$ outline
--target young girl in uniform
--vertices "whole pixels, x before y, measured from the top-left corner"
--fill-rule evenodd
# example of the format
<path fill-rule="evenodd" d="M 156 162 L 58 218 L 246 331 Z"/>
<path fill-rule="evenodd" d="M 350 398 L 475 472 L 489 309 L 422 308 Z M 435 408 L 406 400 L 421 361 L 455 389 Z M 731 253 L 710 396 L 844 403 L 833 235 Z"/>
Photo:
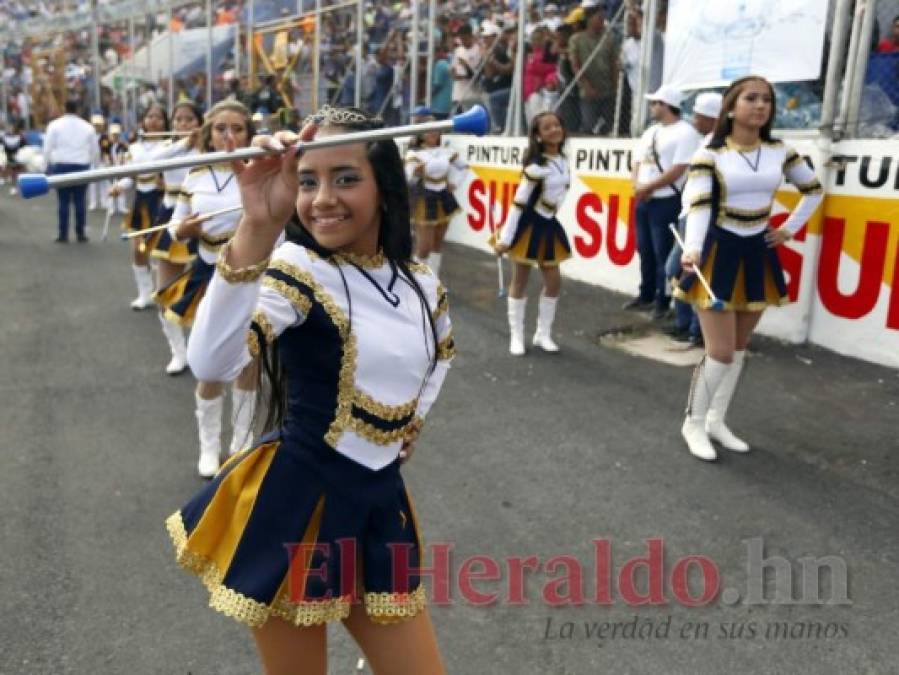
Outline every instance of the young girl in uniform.
<path fill-rule="evenodd" d="M 122 226 L 125 232 L 131 233 L 146 229 L 153 225 L 163 197 L 163 186 L 161 173 L 154 173 L 130 178 L 122 178 L 111 188 L 109 195 L 111 199 L 115 199 L 126 190 L 134 186 L 135 192 L 131 208 L 124 218 Z M 132 309 L 140 310 L 153 306 L 152 296 L 154 287 L 152 273 L 149 263 L 149 252 L 142 236 L 131 239 L 132 251 L 132 266 L 139 295 L 131 303 Z M 164 108 L 154 103 L 146 112 L 141 121 L 141 128 L 144 132 L 155 133 L 169 130 L 168 116 Z M 153 139 L 139 139 L 129 145 L 126 163 L 138 164 L 151 160 L 150 153 L 160 141 Z"/>
<path fill-rule="evenodd" d="M 151 257 L 156 263 L 156 288 L 165 288 L 184 272 L 187 265 L 196 257 L 197 239 L 191 239 L 186 242 L 178 242 L 174 240 L 168 230 L 162 230 L 149 238 L 147 244 Z M 196 104 L 190 101 L 182 100 L 174 106 L 172 117 L 172 125 L 175 132 L 191 135 L 161 144 L 152 153 L 152 160 L 166 159 L 198 153 L 199 131 L 203 121 L 203 116 Z M 187 369 L 186 342 L 183 329 L 180 324 L 166 319 L 164 310 L 159 312 L 160 322 L 171 352 L 171 359 L 165 369 L 167 374 L 176 375 Z M 188 168 L 164 170 L 163 177 L 165 191 L 161 208 L 158 214 L 156 224 L 161 225 L 170 222 L 181 193 L 182 185 L 189 172 Z"/>
<path fill-rule="evenodd" d="M 237 166 L 245 212 L 234 238 L 223 250 L 188 345 L 190 366 L 202 378 L 227 381 L 261 354 L 272 383 L 273 433 L 231 459 L 210 484 L 166 522 L 181 564 L 199 576 L 210 591 L 210 605 L 251 627 L 267 675 L 326 673 L 326 623 L 340 619 L 361 647 L 375 674 L 434 675 L 444 673 L 419 577 L 414 573 L 423 560 L 417 520 L 400 472 L 400 463 L 410 456 L 422 424 L 441 387 L 454 350 L 446 298 L 431 270 L 413 262 L 404 166 L 394 141 L 384 140 L 309 151 L 299 158 L 290 146 L 298 137 L 284 130 L 274 138 L 257 138 L 254 144 L 283 153 Z M 318 137 L 380 128 L 382 122 L 354 109 L 325 109 L 316 117 Z M 286 242 L 271 253 L 289 220 Z M 310 139 L 317 128 L 307 124 L 300 137 Z"/>
<path fill-rule="evenodd" d="M 122 128 L 120 124 L 116 122 L 111 122 L 109 126 L 109 150 L 110 166 L 120 166 L 125 164 L 128 156 L 128 144 L 122 133 Z M 121 192 L 115 197 L 111 195 L 111 190 L 106 190 L 110 196 L 106 207 L 113 213 L 127 214 L 128 208 L 125 193 Z"/>
<path fill-rule="evenodd" d="M 751 76 L 734 81 L 724 95 L 722 110 L 711 141 L 693 157 L 685 193 L 691 195 L 682 264 L 686 272 L 675 291 L 675 297 L 696 305 L 707 352 L 694 374 L 682 433 L 693 456 L 709 461 L 718 458 L 712 440 L 733 451 L 746 452 L 751 448 L 725 425 L 725 417 L 742 370 L 749 339 L 767 306 L 789 302 L 777 248 L 796 234 L 816 210 L 823 197 L 823 189 L 812 170 L 796 151 L 770 135 L 776 106 L 772 85 L 761 77 Z M 803 196 L 782 227 L 773 230 L 768 224 L 774 197 L 786 177 Z M 724 311 L 711 310 L 712 300 L 694 274 L 697 266 L 702 270 L 717 299 L 724 302 Z"/>
<path fill-rule="evenodd" d="M 555 215 L 564 199 L 570 184 L 570 176 L 567 158 L 563 151 L 566 133 L 559 116 L 551 111 L 536 115 L 530 124 L 528 149 L 525 155 L 523 177 L 517 189 L 505 223 L 495 236 L 494 248 L 498 255 L 507 254 L 514 263 L 508 298 L 508 317 L 510 328 L 510 353 L 519 357 L 525 353 L 524 327 L 527 299 L 525 293 L 531 266 L 539 267 L 543 277 L 544 287 L 539 300 L 537 326 L 532 343 L 547 352 L 558 352 L 559 348 L 552 338 L 551 332 L 561 286 L 560 263 L 570 257 L 571 249 L 565 230 Z"/>
<path fill-rule="evenodd" d="M 442 257 L 441 249 L 450 220 L 460 207 L 453 194 L 461 175 L 468 167 L 455 150 L 441 146 L 442 138 L 440 132 L 429 132 L 420 136 L 406 154 L 406 176 L 410 187 L 420 184 L 422 189 L 418 192 L 415 209 L 412 215 L 412 222 L 415 228 L 416 248 L 416 257 L 431 268 L 435 275 L 439 276 Z M 420 122 L 434 121 L 434 116 L 421 117 Z"/>
<path fill-rule="evenodd" d="M 179 242 L 192 238 L 199 239 L 198 255 L 185 272 L 156 294 L 155 299 L 164 310 L 165 319 L 185 328 L 192 325 L 198 307 L 214 271 L 214 266 L 222 247 L 234 235 L 241 213 L 234 211 L 200 222 L 198 216 L 242 204 L 238 182 L 230 164 L 215 164 L 192 168 L 184 180 L 172 218 L 172 237 Z M 199 377 L 195 395 L 200 447 L 197 473 L 208 479 L 219 470 L 224 399 L 224 382 Z M 249 111 L 237 101 L 222 101 L 207 113 L 201 132 L 201 149 L 207 152 L 220 151 L 247 146 L 254 134 Z M 229 453 L 234 454 L 249 441 L 254 411 L 256 380 L 254 368 L 248 367 L 245 372 L 235 373 L 232 391 L 232 438 Z"/>

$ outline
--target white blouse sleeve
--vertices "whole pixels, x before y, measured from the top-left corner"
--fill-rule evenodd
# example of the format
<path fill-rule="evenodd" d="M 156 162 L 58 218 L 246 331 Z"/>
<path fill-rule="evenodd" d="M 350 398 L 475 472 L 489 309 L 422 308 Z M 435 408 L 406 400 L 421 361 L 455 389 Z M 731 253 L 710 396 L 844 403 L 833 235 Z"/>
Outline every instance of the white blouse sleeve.
<path fill-rule="evenodd" d="M 189 151 L 189 147 L 186 142 L 186 138 L 176 142 L 171 142 L 159 143 L 147 151 L 146 161 L 155 161 L 173 158 L 185 154 Z"/>
<path fill-rule="evenodd" d="M 442 387 L 451 362 L 455 355 L 455 347 L 452 327 L 448 310 L 448 300 L 446 289 L 438 282 L 436 294 L 436 308 L 432 314 L 438 338 L 436 366 L 428 378 L 422 390 L 416 410 L 416 414 L 419 418 L 424 419 L 437 397 Z"/>
<path fill-rule="evenodd" d="M 795 235 L 814 213 L 824 196 L 823 189 L 814 172 L 793 148 L 788 148 L 784 162 L 784 175 L 801 193 L 802 197 L 797 205 L 783 225 L 791 235 Z"/>
<path fill-rule="evenodd" d="M 532 193 L 548 174 L 548 170 L 536 164 L 530 164 L 524 170 L 522 179 L 517 188 L 508 215 L 500 233 L 499 242 L 506 246 L 511 246 L 516 234 L 520 217 Z"/>
<path fill-rule="evenodd" d="M 304 321 L 310 306 L 305 299 L 297 296 L 267 273 L 260 279 L 247 283 L 229 283 L 216 271 L 200 304 L 188 344 L 188 362 L 197 380 L 212 382 L 228 382 L 234 380 L 249 363 L 267 346 L 272 344 L 286 329 L 300 324 Z"/>
<path fill-rule="evenodd" d="M 713 154 L 704 149 L 701 149 L 694 154 L 690 164 L 688 178 L 683 194 L 689 195 L 689 203 L 687 209 L 685 244 L 685 252 L 702 251 L 711 220 L 712 194 L 713 178 L 716 166 Z"/>

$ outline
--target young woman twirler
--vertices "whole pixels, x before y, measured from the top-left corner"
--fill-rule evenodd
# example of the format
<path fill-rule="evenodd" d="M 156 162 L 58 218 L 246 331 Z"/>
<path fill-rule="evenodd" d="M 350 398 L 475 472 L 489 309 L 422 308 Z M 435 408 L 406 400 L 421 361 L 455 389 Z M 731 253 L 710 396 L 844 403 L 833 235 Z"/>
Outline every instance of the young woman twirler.
<path fill-rule="evenodd" d="M 692 303 L 697 307 L 707 352 L 694 374 L 682 433 L 693 456 L 707 461 L 718 458 L 711 441 L 716 440 L 726 449 L 746 453 L 750 446 L 732 433 L 725 423 L 725 416 L 740 377 L 750 336 L 766 307 L 789 302 L 777 248 L 792 237 L 814 213 L 823 197 L 823 190 L 814 173 L 796 151 L 770 136 L 775 110 L 775 95 L 770 83 L 760 77 L 750 76 L 733 82 L 723 97 L 722 111 L 710 142 L 693 157 L 685 193 L 691 195 L 682 263 L 685 272 L 674 291 L 677 298 Z M 773 199 L 785 177 L 803 196 L 784 224 L 775 230 L 769 224 Z M 712 309 L 713 302 L 694 273 L 698 265 L 718 300 L 724 302 L 724 312 Z"/>
<path fill-rule="evenodd" d="M 185 272 L 186 266 L 195 259 L 197 251 L 197 239 L 190 239 L 185 242 L 175 241 L 168 230 L 161 230 L 148 238 L 146 244 L 156 265 L 156 289 L 166 288 L 179 276 Z M 152 152 L 152 159 L 165 159 L 196 154 L 200 127 L 204 118 L 196 104 L 190 101 L 183 100 L 175 105 L 172 116 L 172 126 L 175 132 L 190 135 L 160 144 Z M 171 359 L 164 369 L 168 375 L 178 375 L 187 369 L 186 342 L 183 329 L 178 322 L 168 320 L 163 307 L 159 313 L 160 322 L 171 352 Z M 160 225 L 170 222 L 182 190 L 182 186 L 189 172 L 188 168 L 165 170 L 163 176 L 165 194 L 155 223 Z"/>
<path fill-rule="evenodd" d="M 210 591 L 210 606 L 251 627 L 267 675 L 326 673 L 326 623 L 341 621 L 359 644 L 375 674 L 438 675 L 444 673 L 419 576 L 423 553 L 416 516 L 400 471 L 441 388 L 454 350 L 446 296 L 428 266 L 413 263 L 407 190 L 402 159 L 393 140 L 363 142 L 309 151 L 297 159 L 294 133 L 282 130 L 275 138 L 259 136 L 253 143 L 276 154 L 236 166 L 245 211 L 235 236 L 221 254 L 189 341 L 190 366 L 201 379 L 229 380 L 260 356 L 271 386 L 272 433 L 228 461 L 212 482 L 166 522 L 181 565 L 195 573 Z M 324 109 L 301 131 L 301 138 L 378 129 L 382 122 L 354 109 Z M 272 253 L 287 224 L 287 240 Z"/>
<path fill-rule="evenodd" d="M 217 215 L 201 222 L 200 216 L 241 204 L 240 189 L 231 164 L 214 164 L 193 168 L 185 179 L 172 218 L 171 235 L 177 243 L 194 237 L 199 242 L 198 254 L 188 269 L 155 295 L 156 302 L 164 309 L 165 319 L 184 327 L 191 326 L 214 270 L 214 265 L 222 248 L 233 236 L 240 218 L 239 210 Z M 197 470 L 202 477 L 213 477 L 220 467 L 222 425 L 225 381 L 205 379 L 199 375 L 195 396 L 200 448 Z M 215 105 L 206 115 L 201 132 L 200 147 L 204 152 L 223 151 L 248 145 L 254 134 L 250 113 L 240 102 L 224 101 Z M 252 439 L 251 428 L 255 410 L 256 373 L 252 363 L 247 368 L 226 381 L 232 381 L 232 436 L 229 453 L 234 454 Z"/>
<path fill-rule="evenodd" d="M 570 176 L 567 158 L 563 151 L 566 134 L 560 118 L 554 112 L 544 112 L 534 117 L 529 130 L 529 144 L 524 160 L 523 178 L 517 189 L 506 222 L 491 241 L 498 255 L 507 254 L 514 264 L 508 299 L 508 317 L 510 328 L 510 354 L 518 356 L 525 354 L 524 324 L 527 299 L 525 294 L 530 268 L 538 265 L 543 275 L 544 287 L 539 300 L 537 326 L 532 343 L 548 352 L 558 352 L 559 348 L 552 338 L 551 333 L 561 286 L 560 263 L 570 257 L 571 249 L 566 233 L 555 215 L 565 197 L 570 184 Z"/>
<path fill-rule="evenodd" d="M 431 268 L 435 275 L 439 276 L 442 257 L 441 249 L 450 220 L 460 207 L 453 193 L 459 181 L 460 174 L 468 167 L 455 150 L 441 146 L 442 138 L 440 132 L 429 132 L 418 137 L 407 153 L 405 162 L 407 180 L 411 188 L 420 183 L 422 189 L 418 192 L 412 217 L 416 240 L 416 257 Z M 420 117 L 420 122 L 433 121 L 433 116 Z"/>
<path fill-rule="evenodd" d="M 122 227 L 125 232 L 136 232 L 151 227 L 156 220 L 157 213 L 162 203 L 163 185 L 161 173 L 139 175 L 135 179 L 125 178 L 118 180 L 109 191 L 109 198 L 116 199 L 126 190 L 134 186 L 135 192 L 131 208 L 123 220 Z M 153 306 L 152 296 L 154 288 L 152 273 L 149 263 L 149 253 L 143 236 L 131 239 L 132 249 L 132 267 L 139 295 L 131 303 L 132 309 L 141 310 Z M 164 108 L 155 103 L 146 112 L 141 121 L 141 129 L 145 132 L 155 133 L 169 130 L 168 117 Z M 138 139 L 129 145 L 126 163 L 139 163 L 150 161 L 152 150 L 161 142 L 151 139 Z"/>

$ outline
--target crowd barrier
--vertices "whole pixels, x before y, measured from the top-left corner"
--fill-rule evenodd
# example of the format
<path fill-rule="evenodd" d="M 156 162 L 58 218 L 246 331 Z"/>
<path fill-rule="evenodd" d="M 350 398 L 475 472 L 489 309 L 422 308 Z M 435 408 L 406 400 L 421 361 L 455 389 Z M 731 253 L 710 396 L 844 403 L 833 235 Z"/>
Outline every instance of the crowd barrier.
<path fill-rule="evenodd" d="M 833 144 L 831 161 L 825 166 L 824 155 L 816 140 L 788 141 L 809 161 L 826 187 L 826 200 L 795 238 L 779 249 L 793 303 L 766 312 L 759 329 L 761 333 L 793 343 L 811 342 L 852 357 L 899 368 L 899 160 L 899 141 L 849 141 Z M 636 250 L 633 201 L 630 174 L 636 139 L 571 139 L 566 147 L 573 183 L 558 215 L 569 235 L 574 258 L 562 266 L 564 276 L 635 296 L 639 285 L 639 261 Z M 488 237 L 504 220 L 520 177 L 526 138 L 454 137 L 451 141 L 472 169 L 456 193 L 462 208 L 450 226 L 447 239 L 489 252 Z M 772 210 L 772 224 L 782 223 L 800 195 L 787 183 L 777 193 Z"/>

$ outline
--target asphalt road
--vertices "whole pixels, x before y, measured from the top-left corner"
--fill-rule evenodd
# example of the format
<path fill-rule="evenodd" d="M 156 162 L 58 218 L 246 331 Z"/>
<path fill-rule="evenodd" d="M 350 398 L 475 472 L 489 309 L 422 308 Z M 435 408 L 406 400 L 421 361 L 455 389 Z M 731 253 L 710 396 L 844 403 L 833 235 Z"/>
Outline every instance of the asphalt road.
<path fill-rule="evenodd" d="M 728 454 L 714 465 L 690 458 L 678 434 L 691 371 L 632 356 L 596 340 L 608 331 L 649 330 L 648 319 L 620 312 L 621 296 L 569 282 L 563 292 L 557 334 L 563 354 L 508 357 L 503 303 L 496 299 L 494 263 L 485 256 L 453 246 L 443 260 L 459 354 L 413 460 L 405 470 L 428 544 L 452 544 L 453 602 L 431 609 L 449 672 L 464 674 L 665 674 L 769 673 L 812 674 L 898 673 L 894 630 L 899 621 L 897 579 L 899 504 L 898 373 L 810 347 L 790 347 L 766 340 L 756 342 L 729 421 L 755 448 L 748 456 Z M 164 376 L 167 351 L 154 313 L 128 310 L 134 290 L 125 244 L 99 241 L 100 215 L 93 214 L 90 244 L 55 245 L 55 201 L 24 202 L 0 196 L 0 342 L 4 356 L 0 392 L 0 543 L 0 673 L 244 674 L 259 671 L 247 629 L 206 608 L 206 593 L 193 577 L 177 569 L 162 521 L 199 487 L 191 378 Z M 481 607 L 457 581 L 474 554 L 497 560 L 501 580 L 474 580 L 471 589 L 499 596 Z M 626 561 L 647 554 L 650 540 L 657 540 L 665 562 L 654 606 L 634 604 L 646 590 L 645 569 Z M 331 673 L 352 673 L 359 653 L 338 625 L 330 630 Z M 604 539 L 611 550 L 611 604 L 596 603 L 595 539 Z M 533 557 L 541 568 L 525 575 L 522 604 L 510 603 L 511 559 Z M 716 570 L 725 591 L 703 608 L 684 603 L 708 589 Z M 761 555 L 784 560 L 779 578 L 752 565 Z M 831 566 L 815 593 L 810 561 Z M 552 582 L 581 568 L 583 587 Z M 633 568 L 638 569 L 634 592 L 617 582 Z M 581 605 L 550 603 L 552 591 Z M 687 589 L 671 582 L 691 570 Z"/>

